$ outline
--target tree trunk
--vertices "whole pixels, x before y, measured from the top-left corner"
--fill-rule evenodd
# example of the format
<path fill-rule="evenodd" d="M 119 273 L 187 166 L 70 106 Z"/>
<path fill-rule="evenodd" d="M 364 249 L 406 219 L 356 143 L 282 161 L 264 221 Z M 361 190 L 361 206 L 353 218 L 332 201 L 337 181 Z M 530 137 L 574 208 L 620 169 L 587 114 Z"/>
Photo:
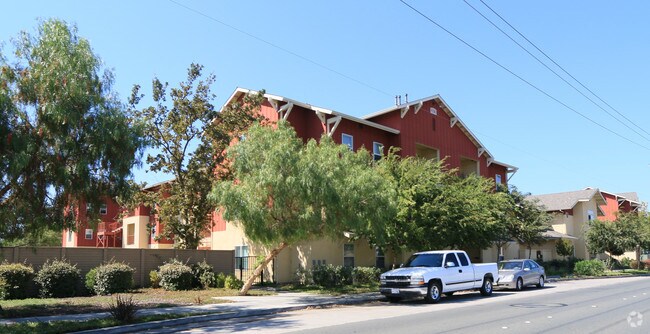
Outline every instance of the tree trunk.
<path fill-rule="evenodd" d="M 531 259 L 532 251 L 532 246 L 530 245 L 526 248 L 528 248 L 528 259 Z"/>
<path fill-rule="evenodd" d="M 258 265 L 258 266 L 253 273 L 248 279 L 245 283 L 241 290 L 239 291 L 239 295 L 247 295 L 247 293 L 252 286 L 256 278 L 262 274 L 263 268 L 267 266 L 271 261 L 274 258 L 285 248 L 289 245 L 285 242 L 281 242 L 278 247 L 274 249 L 267 255 L 262 263 Z"/>
<path fill-rule="evenodd" d="M 635 251 L 637 267 L 636 269 L 641 269 L 641 263 L 640 259 L 641 253 L 641 249 L 640 245 L 637 245 L 635 249 Z"/>

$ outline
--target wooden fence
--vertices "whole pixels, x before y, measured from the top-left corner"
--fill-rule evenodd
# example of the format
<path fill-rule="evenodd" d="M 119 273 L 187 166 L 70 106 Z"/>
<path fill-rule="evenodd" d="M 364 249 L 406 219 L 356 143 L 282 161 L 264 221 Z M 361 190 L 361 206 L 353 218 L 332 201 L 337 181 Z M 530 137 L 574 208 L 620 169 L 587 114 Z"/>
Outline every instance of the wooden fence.
<path fill-rule="evenodd" d="M 214 267 L 215 272 L 221 272 L 228 274 L 234 274 L 234 251 L 198 250 L 154 249 L 95 248 L 89 248 L 79 247 L 75 248 L 53 247 L 0 247 L 0 261 L 29 264 L 37 271 L 47 260 L 64 259 L 77 266 L 83 276 L 91 269 L 109 261 L 123 262 L 128 264 L 135 269 L 134 277 L 135 285 L 143 287 L 149 286 L 149 272 L 156 269 L 166 261 L 175 258 L 185 263 L 191 264 L 205 261 Z"/>

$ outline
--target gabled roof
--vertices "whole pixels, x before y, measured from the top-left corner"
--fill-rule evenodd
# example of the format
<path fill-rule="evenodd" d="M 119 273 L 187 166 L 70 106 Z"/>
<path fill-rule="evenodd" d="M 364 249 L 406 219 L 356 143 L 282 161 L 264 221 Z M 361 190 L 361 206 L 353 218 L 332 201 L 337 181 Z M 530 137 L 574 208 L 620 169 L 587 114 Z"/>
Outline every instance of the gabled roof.
<path fill-rule="evenodd" d="M 282 96 L 265 93 L 264 96 L 265 98 L 283 102 L 291 103 L 294 105 L 310 110 L 328 115 L 339 116 L 345 119 L 375 128 L 394 134 L 400 134 L 399 130 L 392 128 L 373 122 L 362 119 L 342 113 L 332 110 L 315 106 L 288 98 Z M 224 105 L 225 106 L 239 99 L 243 95 L 251 93 L 255 94 L 259 92 L 256 91 L 238 87 L 229 98 Z M 223 112 L 223 106 L 221 110 Z"/>
<path fill-rule="evenodd" d="M 440 95 L 434 95 L 407 103 L 393 106 L 368 115 L 362 116 L 362 119 L 369 119 L 392 112 L 418 105 L 422 103 L 434 100 L 438 103 L 449 117 L 456 119 L 456 124 L 478 148 L 483 148 L 489 158 L 493 158 L 493 156 L 474 134 L 468 128 L 451 108 L 442 98 Z M 502 166 L 504 164 L 498 163 Z"/>
<path fill-rule="evenodd" d="M 606 203 L 599 189 L 595 188 L 589 188 L 584 190 L 538 195 L 532 195 L 527 197 L 528 200 L 538 201 L 539 204 L 544 206 L 547 211 L 558 211 L 571 210 L 580 202 L 585 202 L 589 201 L 593 198 L 595 198 L 597 204 L 602 205 Z"/>
<path fill-rule="evenodd" d="M 631 206 L 636 207 L 642 206 L 639 200 L 638 195 L 636 192 L 619 193 L 614 193 L 601 190 L 601 193 L 608 194 L 614 196 L 620 205 L 625 202 L 629 202 Z M 586 188 L 589 189 L 591 188 Z"/>
<path fill-rule="evenodd" d="M 635 192 L 625 192 L 623 193 L 618 193 L 618 196 L 622 197 L 632 202 L 636 202 L 636 203 L 640 204 L 640 201 L 637 193 Z"/>

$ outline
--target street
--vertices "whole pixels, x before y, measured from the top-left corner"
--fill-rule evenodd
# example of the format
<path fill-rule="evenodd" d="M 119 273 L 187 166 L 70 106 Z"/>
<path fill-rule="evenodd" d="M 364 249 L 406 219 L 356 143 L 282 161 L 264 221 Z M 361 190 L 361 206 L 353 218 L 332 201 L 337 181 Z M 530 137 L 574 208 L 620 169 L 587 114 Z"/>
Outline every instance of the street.
<path fill-rule="evenodd" d="M 442 299 L 439 304 L 427 304 L 419 300 L 409 300 L 396 304 L 377 302 L 360 306 L 351 306 L 290 312 L 261 317 L 233 319 L 226 321 L 209 322 L 179 327 L 156 330 L 150 333 L 180 332 L 185 333 L 227 333 L 231 332 L 284 333 L 487 333 L 650 333 L 650 277 L 635 277 L 568 281 L 548 284 L 544 289 L 529 288 L 521 292 L 509 291 L 497 291 L 490 297 L 482 297 L 476 292 L 466 292 Z"/>

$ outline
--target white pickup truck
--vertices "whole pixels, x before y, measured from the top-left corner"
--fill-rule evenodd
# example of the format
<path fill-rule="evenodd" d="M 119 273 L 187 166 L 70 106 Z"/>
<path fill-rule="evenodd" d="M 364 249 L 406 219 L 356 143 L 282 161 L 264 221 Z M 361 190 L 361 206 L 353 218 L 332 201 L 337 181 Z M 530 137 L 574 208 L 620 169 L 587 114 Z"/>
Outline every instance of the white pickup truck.
<path fill-rule="evenodd" d="M 402 267 L 383 273 L 380 277 L 380 293 L 388 297 L 389 301 L 395 302 L 404 297 L 423 296 L 427 302 L 435 303 L 439 301 L 443 293 L 448 296 L 457 291 L 466 290 L 479 290 L 484 297 L 492 294 L 494 278 L 498 276 L 497 263 L 472 264 L 465 251 L 455 250 L 446 250 L 444 251 L 430 251 L 414 253 Z"/>

